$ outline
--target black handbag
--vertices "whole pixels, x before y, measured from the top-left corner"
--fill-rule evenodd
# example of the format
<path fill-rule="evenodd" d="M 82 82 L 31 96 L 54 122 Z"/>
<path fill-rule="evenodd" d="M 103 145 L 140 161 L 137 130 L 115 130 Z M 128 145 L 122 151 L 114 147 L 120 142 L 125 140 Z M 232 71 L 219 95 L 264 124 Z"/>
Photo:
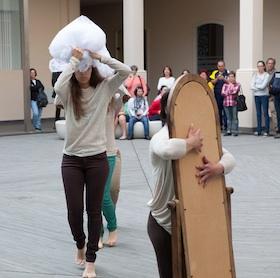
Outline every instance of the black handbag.
<path fill-rule="evenodd" d="M 242 111 L 246 111 L 247 109 L 246 101 L 246 97 L 244 95 L 241 86 L 240 89 L 239 93 L 237 97 L 237 111 L 242 112 Z"/>
<path fill-rule="evenodd" d="M 41 107 L 46 107 L 48 104 L 48 98 L 46 94 L 43 89 L 40 88 L 39 91 L 37 98 L 37 103 L 38 107 L 43 108 Z"/>

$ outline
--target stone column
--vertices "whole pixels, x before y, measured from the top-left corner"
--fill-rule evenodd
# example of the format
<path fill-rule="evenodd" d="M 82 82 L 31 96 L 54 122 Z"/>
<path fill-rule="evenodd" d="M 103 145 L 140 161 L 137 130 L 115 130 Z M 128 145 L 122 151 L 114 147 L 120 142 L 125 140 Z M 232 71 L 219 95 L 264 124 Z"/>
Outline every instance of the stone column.
<path fill-rule="evenodd" d="M 263 59 L 263 0 L 240 0 L 240 67 L 237 71 L 237 80 L 241 83 L 246 100 L 248 111 L 239 113 L 239 124 L 240 128 L 244 130 L 251 131 L 256 125 L 256 118 L 255 105 L 254 98 L 250 89 L 251 79 L 256 70 L 257 61 Z"/>
<path fill-rule="evenodd" d="M 123 41 L 124 51 L 124 62 L 128 65 L 138 65 L 139 73 L 142 74 L 144 73 L 144 0 L 123 0 L 123 37 L 124 43 Z"/>

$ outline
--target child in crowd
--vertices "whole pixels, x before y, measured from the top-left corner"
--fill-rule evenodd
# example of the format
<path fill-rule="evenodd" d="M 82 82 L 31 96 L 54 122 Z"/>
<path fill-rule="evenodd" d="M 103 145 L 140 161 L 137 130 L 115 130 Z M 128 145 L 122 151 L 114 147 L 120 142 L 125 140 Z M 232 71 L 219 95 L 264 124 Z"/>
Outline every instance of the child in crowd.
<path fill-rule="evenodd" d="M 237 101 L 237 97 L 240 90 L 240 84 L 236 82 L 236 75 L 234 71 L 231 71 L 228 76 L 228 83 L 225 83 L 222 88 L 223 104 L 227 119 L 227 129 L 224 135 L 229 136 L 233 134 L 233 136 L 238 136 L 238 120 Z"/>

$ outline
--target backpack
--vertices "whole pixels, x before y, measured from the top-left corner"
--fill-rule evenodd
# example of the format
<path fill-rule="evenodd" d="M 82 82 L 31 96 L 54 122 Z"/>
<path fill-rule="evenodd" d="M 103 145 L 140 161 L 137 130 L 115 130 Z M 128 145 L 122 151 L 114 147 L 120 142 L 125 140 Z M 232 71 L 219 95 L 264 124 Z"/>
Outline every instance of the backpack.
<path fill-rule="evenodd" d="M 46 94 L 43 90 L 44 89 L 39 89 L 39 92 L 37 98 L 37 103 L 38 107 L 43 108 L 41 107 L 46 107 L 48 104 L 48 98 Z"/>
<path fill-rule="evenodd" d="M 270 85 L 270 94 L 274 96 L 280 96 L 280 72 L 275 72 L 271 80 Z"/>

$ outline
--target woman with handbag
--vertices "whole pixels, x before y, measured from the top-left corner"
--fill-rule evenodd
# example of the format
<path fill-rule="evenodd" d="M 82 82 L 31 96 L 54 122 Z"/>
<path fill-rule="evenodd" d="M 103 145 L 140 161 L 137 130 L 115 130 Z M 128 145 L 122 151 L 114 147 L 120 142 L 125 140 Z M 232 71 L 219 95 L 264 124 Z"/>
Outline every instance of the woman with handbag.
<path fill-rule="evenodd" d="M 264 61 L 258 61 L 257 66 L 257 71 L 253 77 L 252 80 L 251 85 L 251 89 L 255 98 L 256 111 L 257 115 L 257 131 L 253 134 L 259 137 L 262 133 L 262 117 L 264 114 L 265 122 L 265 130 L 263 134 L 263 136 L 269 136 L 270 125 L 269 112 L 268 114 L 269 108 L 269 85 L 270 77 L 268 73 L 267 74 L 266 69 Z"/>
<path fill-rule="evenodd" d="M 231 71 L 228 76 L 228 83 L 225 83 L 222 88 L 223 104 L 226 115 L 227 121 L 227 129 L 224 135 L 225 136 L 229 136 L 233 134 L 233 136 L 238 136 L 238 120 L 237 103 L 237 99 L 238 93 L 240 90 L 240 84 L 236 82 L 236 75 L 234 71 Z"/>
<path fill-rule="evenodd" d="M 129 76 L 126 80 L 124 84 L 128 91 L 131 97 L 135 97 L 135 95 L 134 93 L 136 88 L 138 87 L 142 87 L 144 93 L 143 96 L 147 96 L 148 94 L 148 87 L 144 78 L 137 74 L 138 68 L 136 65 L 132 65 L 131 68 L 132 73 Z"/>
<path fill-rule="evenodd" d="M 44 87 L 42 83 L 39 79 L 35 78 L 37 77 L 37 71 L 35 68 L 31 68 L 30 71 L 30 82 L 31 102 L 31 107 L 33 116 L 32 117 L 32 123 L 35 130 L 35 131 L 40 132 L 41 132 L 41 117 L 43 107 L 38 106 L 37 100 L 38 102 L 38 97 L 40 90 L 44 90 Z"/>
<path fill-rule="evenodd" d="M 76 48 L 72 50 L 72 56 L 69 63 L 59 77 L 55 85 L 54 89 L 57 95 L 56 101 L 61 101 L 65 110 L 66 126 L 66 133 L 62 164 L 62 174 L 66 198 L 68 213 L 68 220 L 77 249 L 76 258 L 76 263 L 82 265 L 86 259 L 85 269 L 82 276 L 87 278 L 96 277 L 95 268 L 96 253 L 98 250 L 98 243 L 100 235 L 102 219 L 101 216 L 101 208 L 104 190 L 109 171 L 108 162 L 106 152 L 106 143 L 105 122 L 107 110 L 103 108 L 108 106 L 114 94 L 126 78 L 130 72 L 130 68 L 117 60 L 110 57 L 106 57 L 87 50 L 91 58 L 107 65 L 114 69 L 116 73 L 112 76 L 104 79 L 99 73 L 97 68 L 89 65 L 86 70 L 82 72 L 78 70 L 79 65 L 84 53 L 82 49 Z M 85 203 L 88 219 L 88 239 L 86 245 L 86 236 L 84 232 L 83 222 L 84 202 L 84 188 L 86 194 Z"/>

